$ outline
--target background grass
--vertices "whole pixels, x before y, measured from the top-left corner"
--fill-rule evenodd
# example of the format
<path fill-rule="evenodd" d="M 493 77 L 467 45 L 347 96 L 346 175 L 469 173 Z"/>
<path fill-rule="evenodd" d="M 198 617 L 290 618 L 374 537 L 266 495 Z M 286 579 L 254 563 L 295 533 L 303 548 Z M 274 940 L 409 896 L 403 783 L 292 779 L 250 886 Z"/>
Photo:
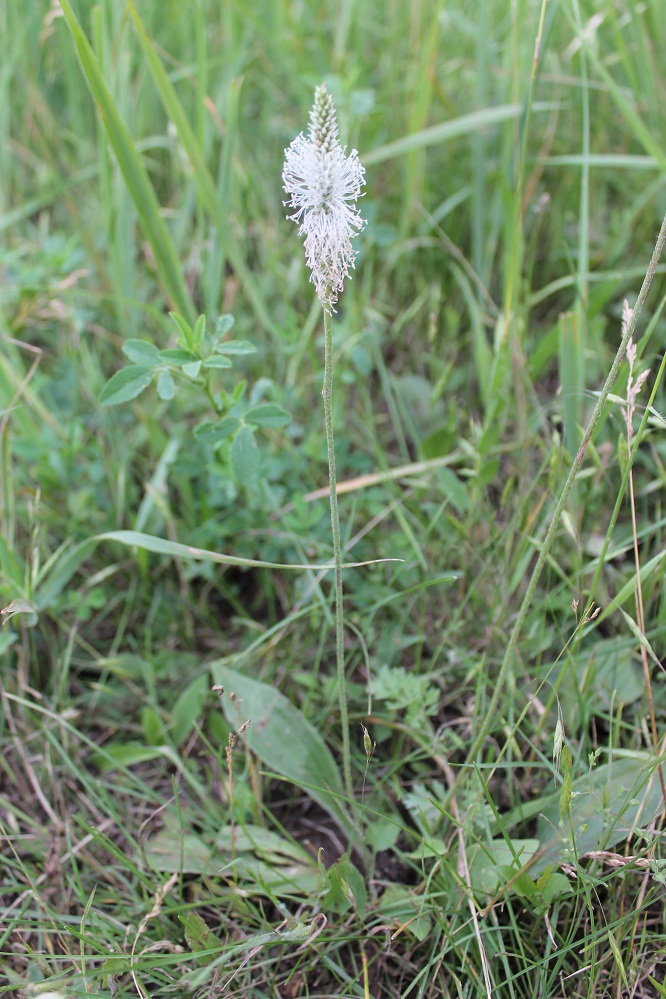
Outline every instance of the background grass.
<path fill-rule="evenodd" d="M 660 786 L 641 651 L 647 656 L 659 741 L 664 731 L 664 449 L 660 360 L 664 286 L 660 267 L 639 330 L 637 371 L 651 368 L 638 402 L 633 472 L 644 628 L 638 627 L 633 527 L 623 483 L 627 462 L 624 369 L 575 485 L 478 759 L 466 757 L 483 725 L 516 613 L 584 427 L 619 343 L 623 298 L 635 301 L 666 205 L 664 20 L 661 0 L 462 2 L 233 3 L 0 3 L 0 590 L 6 621 L 0 636 L 0 994 L 110 995 L 625 997 L 666 995 Z M 345 560 L 401 559 L 345 570 L 346 656 L 356 802 L 345 801 L 340 780 L 331 578 L 331 548 L 321 390 L 324 333 L 294 227 L 284 220 L 280 174 L 284 148 L 306 125 L 314 87 L 324 79 L 335 97 L 343 142 L 358 149 L 367 180 L 359 258 L 334 320 L 336 439 Z M 162 399 L 154 387 L 118 408 L 99 404 L 105 382 L 127 362 L 122 345 L 135 338 L 174 348 L 173 308 L 190 319 L 234 314 L 233 336 L 258 348 L 211 375 L 211 399 L 178 371 L 174 399 Z M 288 409 L 292 421 L 256 432 L 256 468 L 240 475 L 232 447 L 194 433 L 243 379 L 247 401 Z M 311 569 L 247 568 L 250 559 Z"/>

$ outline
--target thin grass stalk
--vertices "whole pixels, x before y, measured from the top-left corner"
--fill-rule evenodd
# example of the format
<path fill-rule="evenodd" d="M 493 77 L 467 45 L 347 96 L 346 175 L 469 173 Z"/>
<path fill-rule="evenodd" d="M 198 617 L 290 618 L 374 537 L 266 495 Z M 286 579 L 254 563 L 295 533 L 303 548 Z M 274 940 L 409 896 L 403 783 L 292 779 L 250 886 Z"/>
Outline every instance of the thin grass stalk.
<path fill-rule="evenodd" d="M 630 466 L 629 477 L 629 495 L 633 542 L 633 551 L 636 570 L 635 593 L 636 615 L 637 624 L 642 636 L 646 636 L 644 606 L 641 577 L 641 566 L 639 550 L 633 471 L 633 466 Z M 635 344 L 630 344 L 627 353 L 630 366 L 630 375 L 627 387 L 627 405 L 623 411 L 626 419 L 628 455 L 632 453 L 633 429 L 633 418 L 637 396 L 649 372 L 647 368 L 634 382 L 633 378 L 636 353 Z M 648 707 L 654 755 L 659 755 L 659 744 L 648 657 L 644 642 L 640 642 L 641 657 Z M 661 764 L 658 769 L 664 803 L 666 807 L 666 786 Z"/>
<path fill-rule="evenodd" d="M 324 377 L 322 393 L 323 398 L 329 474 L 330 514 L 334 559 L 334 577 L 336 652 L 336 670 L 342 742 L 343 773 L 346 792 L 349 798 L 353 800 L 353 790 L 348 712 L 346 696 L 346 682 L 344 648 L 344 621 L 342 563 L 342 551 L 340 533 L 333 420 L 333 363 L 332 316 L 330 308 L 324 307 Z"/>
<path fill-rule="evenodd" d="M 662 222 L 654 250 L 630 320 L 627 325 L 619 347 L 586 429 L 580 446 L 561 493 L 534 569 L 515 621 L 505 652 L 490 700 L 485 709 L 485 714 L 479 730 L 466 758 L 466 769 L 476 761 L 479 752 L 495 721 L 495 716 L 523 625 L 540 577 L 547 560 L 568 498 L 616 378 L 628 344 L 635 330 L 666 241 L 666 215 Z"/>
<path fill-rule="evenodd" d="M 666 355 L 663 355 L 659 370 L 652 387 L 651 393 L 640 424 L 632 445 L 629 449 L 627 463 L 614 505 L 602 548 L 596 561 L 596 568 L 589 591 L 587 608 L 584 616 L 589 616 L 592 612 L 594 604 L 594 596 L 601 572 L 605 564 L 608 551 L 628 484 L 629 476 L 631 472 L 638 448 L 643 438 L 646 425 L 659 387 L 666 373 Z M 666 304 L 665 295 L 656 314 L 658 316 Z"/>

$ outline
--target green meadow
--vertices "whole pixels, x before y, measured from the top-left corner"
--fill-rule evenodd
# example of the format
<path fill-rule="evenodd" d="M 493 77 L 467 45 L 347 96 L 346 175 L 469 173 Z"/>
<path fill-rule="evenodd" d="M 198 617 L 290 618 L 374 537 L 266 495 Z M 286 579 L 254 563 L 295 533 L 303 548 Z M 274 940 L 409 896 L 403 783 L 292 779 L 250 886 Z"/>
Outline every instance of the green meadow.
<path fill-rule="evenodd" d="M 338 0 L 189 0 L 0 0 L 0 892 L 0 996 L 286 999 L 641 999 L 666 995 L 665 881 L 666 735 L 666 432 L 664 392 L 666 189 L 666 21 L 662 0 Z M 281 181 L 286 147 L 307 127 L 315 89 L 325 82 L 336 108 L 340 142 L 366 169 L 354 267 L 326 325 Z M 327 431 L 333 429 L 340 535 L 332 531 Z"/>

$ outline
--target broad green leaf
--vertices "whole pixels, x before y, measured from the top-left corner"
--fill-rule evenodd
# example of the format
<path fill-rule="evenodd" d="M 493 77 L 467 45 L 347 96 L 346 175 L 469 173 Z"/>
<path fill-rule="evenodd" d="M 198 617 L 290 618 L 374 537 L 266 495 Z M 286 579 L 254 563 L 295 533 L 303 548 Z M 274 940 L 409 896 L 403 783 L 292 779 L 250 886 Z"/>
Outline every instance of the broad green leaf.
<path fill-rule="evenodd" d="M 496 869 L 506 885 L 510 884 L 511 891 L 533 902 L 538 900 L 539 891 L 535 882 L 526 871 L 521 872 L 511 865 L 499 865 Z"/>
<path fill-rule="evenodd" d="M 516 855 L 523 864 L 527 864 L 536 853 L 539 847 L 539 841 L 535 839 L 513 839 L 510 846 L 504 839 L 498 839 L 484 844 L 480 844 L 476 847 L 469 865 L 471 881 L 475 893 L 483 895 L 493 895 L 506 880 L 501 869 L 506 866 L 514 867 Z"/>
<path fill-rule="evenodd" d="M 168 825 L 148 841 L 145 850 L 147 858 L 155 870 L 170 873 L 179 872 L 203 875 L 222 875 L 242 884 L 251 885 L 253 894 L 277 892 L 283 896 L 310 894 L 316 890 L 320 879 L 315 861 L 303 850 L 297 853 L 290 845 L 281 853 L 276 850 L 267 853 L 256 846 L 262 840 L 258 827 L 223 827 L 215 844 L 208 844 L 202 837 L 192 834 L 184 834 L 178 829 Z"/>
<path fill-rule="evenodd" d="M 378 900 L 379 910 L 384 918 L 391 921 L 394 927 L 406 930 L 418 940 L 423 941 L 430 933 L 432 926 L 430 917 L 426 914 L 427 904 L 423 896 L 417 895 L 414 889 L 402 884 L 389 882 L 386 888 Z"/>
<path fill-rule="evenodd" d="M 82 69 L 95 101 L 100 119 L 106 131 L 110 143 L 156 260 L 158 274 L 166 289 L 169 296 L 182 314 L 193 317 L 194 311 L 191 298 L 183 276 L 184 271 L 167 227 L 162 217 L 160 207 L 155 192 L 128 130 L 118 110 L 95 55 L 77 19 L 69 0 L 60 0 L 60 5 L 76 46 Z"/>
<path fill-rule="evenodd" d="M 266 403 L 251 408 L 245 415 L 245 420 L 249 423 L 262 427 L 278 427 L 283 426 L 289 423 L 291 419 L 290 413 L 279 406 L 271 403 Z"/>
<path fill-rule="evenodd" d="M 298 709 L 277 689 L 219 664 L 212 664 L 211 671 L 215 683 L 222 685 L 227 693 L 236 693 L 237 700 L 233 704 L 226 695 L 221 702 L 229 724 L 238 728 L 238 698 L 242 716 L 253 720 L 242 739 L 250 750 L 272 769 L 304 790 L 328 812 L 347 834 L 353 830 L 350 821 L 342 806 L 343 788 L 341 777 L 333 757 L 319 733 Z"/>
<path fill-rule="evenodd" d="M 271 829 L 251 824 L 247 824 L 240 826 L 226 826 L 221 828 L 217 836 L 216 847 L 222 851 L 230 851 L 232 842 L 236 851 L 247 853 L 252 852 L 264 860 L 277 865 L 293 861 L 310 864 L 314 870 L 316 864 L 310 853 L 296 842 L 280 835 Z"/>
<path fill-rule="evenodd" d="M 111 377 L 102 390 L 99 401 L 103 405 L 118 405 L 135 398 L 150 385 L 155 375 L 155 368 L 141 365 L 131 365 L 118 371 Z"/>
<path fill-rule="evenodd" d="M 140 365 L 154 366 L 159 364 L 159 351 L 155 344 L 148 341 L 136 339 L 127 339 L 122 346 L 122 350 L 125 355 L 133 364 Z"/>
<path fill-rule="evenodd" d="M 236 417 L 228 416 L 216 423 L 208 421 L 199 425 L 194 431 L 195 436 L 204 443 L 211 444 L 217 443 L 231 436 L 240 424 L 240 420 Z"/>
<path fill-rule="evenodd" d="M 248 355 L 256 352 L 257 348 L 252 342 L 245 340 L 230 340 L 228 341 L 220 342 L 216 344 L 215 349 L 216 353 L 232 355 Z"/>
<path fill-rule="evenodd" d="M 539 886 L 542 893 L 542 898 L 545 905 L 549 906 L 555 898 L 571 894 L 573 887 L 571 882 L 565 875 L 558 872 L 550 872 L 548 879 L 543 887 Z"/>
<path fill-rule="evenodd" d="M 219 355 L 212 355 L 203 361 L 203 367 L 209 368 L 226 369 L 232 367 L 232 363 L 227 357 Z"/>
<path fill-rule="evenodd" d="M 223 856 L 199 836 L 192 834 L 184 834 L 179 830 L 168 826 L 149 839 L 145 846 L 145 855 L 150 864 L 156 871 L 169 873 L 180 872 L 187 874 L 205 874 L 212 875 L 219 874 L 228 863 L 229 857 Z"/>
<path fill-rule="evenodd" d="M 373 820 L 366 819 L 364 823 L 364 841 L 376 852 L 378 852 L 391 849 L 396 844 L 401 832 L 400 824 L 395 820 L 375 817 Z"/>
<path fill-rule="evenodd" d="M 175 383 L 173 378 L 169 371 L 165 370 L 162 370 L 158 378 L 157 385 L 157 392 L 160 398 L 166 401 L 168 401 L 172 399 L 175 393 Z"/>
<path fill-rule="evenodd" d="M 201 368 L 202 362 L 198 360 L 198 361 L 183 365 L 182 370 L 185 375 L 190 378 L 197 378 L 199 374 Z"/>
<path fill-rule="evenodd" d="M 209 927 L 203 918 L 197 912 L 188 912 L 186 916 L 179 916 L 179 920 L 183 923 L 185 939 L 190 951 L 196 953 L 202 951 L 209 951 L 223 948 L 223 943 Z"/>
<path fill-rule="evenodd" d="M 328 887 L 322 899 L 323 908 L 338 912 L 343 912 L 352 906 L 360 919 L 364 919 L 367 902 L 367 892 L 363 877 L 345 854 L 341 859 L 332 865 L 327 872 Z"/>
<path fill-rule="evenodd" d="M 260 453 L 256 443 L 252 429 L 245 425 L 240 428 L 230 447 L 230 458 L 235 478 L 242 487 L 250 485 L 255 481 L 260 465 Z"/>
<path fill-rule="evenodd" d="M 177 699 L 171 710 L 171 722 L 169 731 L 174 743 L 179 746 L 189 737 L 197 721 L 202 721 L 202 709 L 209 691 L 208 678 L 206 674 L 202 674 L 191 681 Z"/>
<path fill-rule="evenodd" d="M 644 753 L 635 752 L 592 770 L 590 774 L 573 781 L 569 816 L 560 828 L 558 804 L 554 803 L 544 808 L 537 830 L 542 845 L 529 872 L 533 877 L 549 864 L 554 867 L 565 860 L 570 863 L 587 853 L 601 849 L 609 849 L 629 835 L 636 827 L 647 828 L 663 808 L 661 787 L 654 757 Z M 571 828 L 575 839 L 575 848 L 571 841 Z"/>
<path fill-rule="evenodd" d="M 165 730 L 161 719 L 155 710 L 151 707 L 145 706 L 141 713 L 141 723 L 145 742 L 150 746 L 158 746 L 165 743 Z"/>
<path fill-rule="evenodd" d="M 103 976 L 119 977 L 126 973 L 131 967 L 132 963 L 132 959 L 127 957 L 119 956 L 113 956 L 106 959 L 101 966 L 100 971 Z"/>

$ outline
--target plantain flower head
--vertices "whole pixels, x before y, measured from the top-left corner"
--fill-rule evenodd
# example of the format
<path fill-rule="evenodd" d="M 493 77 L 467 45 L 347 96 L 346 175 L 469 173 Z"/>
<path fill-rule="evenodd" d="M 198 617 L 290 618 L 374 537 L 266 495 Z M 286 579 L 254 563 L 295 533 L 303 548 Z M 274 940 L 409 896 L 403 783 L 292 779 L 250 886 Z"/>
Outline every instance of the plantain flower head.
<path fill-rule="evenodd" d="M 285 161 L 282 176 L 284 188 L 290 200 L 284 203 L 294 211 L 287 217 L 299 224 L 299 235 L 304 236 L 306 262 L 318 297 L 325 309 L 331 310 L 357 257 L 350 241 L 366 226 L 356 207 L 364 180 L 364 170 L 354 148 L 348 157 L 338 141 L 338 128 L 333 100 L 324 83 L 316 88 L 307 138 L 301 133 L 285 151 Z"/>

